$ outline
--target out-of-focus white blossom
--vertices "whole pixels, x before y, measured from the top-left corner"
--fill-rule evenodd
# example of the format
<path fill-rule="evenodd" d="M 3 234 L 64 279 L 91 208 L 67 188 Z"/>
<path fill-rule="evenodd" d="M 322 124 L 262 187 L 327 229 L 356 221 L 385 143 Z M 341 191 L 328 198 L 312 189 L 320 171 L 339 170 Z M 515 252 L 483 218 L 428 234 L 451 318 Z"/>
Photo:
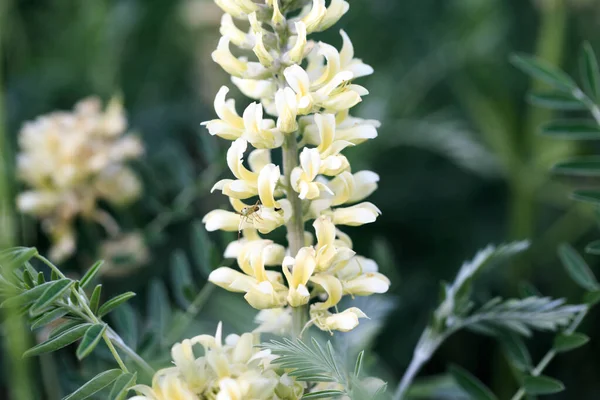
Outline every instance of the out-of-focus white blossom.
<path fill-rule="evenodd" d="M 61 260 L 73 253 L 76 247 L 73 229 L 74 219 L 79 216 L 100 222 L 104 219 L 97 207 L 98 199 L 119 206 L 129 204 L 138 199 L 142 191 L 142 185 L 136 174 L 126 165 L 127 161 L 140 157 L 143 152 L 142 143 L 137 137 L 125 134 L 127 123 L 121 102 L 116 99 L 111 100 L 103 111 L 99 98 L 89 98 L 78 102 L 72 112 L 54 112 L 25 123 L 19 134 L 20 151 L 17 158 L 17 174 L 27 187 L 17 198 L 17 206 L 20 211 L 40 218 L 54 245 L 51 251 L 51 258 Z"/>

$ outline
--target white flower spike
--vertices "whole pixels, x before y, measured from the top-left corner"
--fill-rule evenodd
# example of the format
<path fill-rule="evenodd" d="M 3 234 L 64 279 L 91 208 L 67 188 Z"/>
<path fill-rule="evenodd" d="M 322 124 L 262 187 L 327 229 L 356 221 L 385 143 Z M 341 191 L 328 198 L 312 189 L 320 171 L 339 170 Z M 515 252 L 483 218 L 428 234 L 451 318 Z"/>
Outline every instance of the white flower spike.
<path fill-rule="evenodd" d="M 350 8 L 346 0 L 312 0 L 298 13 L 285 16 L 288 3 L 280 0 L 265 0 L 263 4 L 252 0 L 217 0 L 217 4 L 227 13 L 221 20 L 222 37 L 212 57 L 225 70 L 242 93 L 255 101 L 249 104 L 241 115 L 236 112 L 234 99 L 227 99 L 228 89 L 223 86 L 215 98 L 215 108 L 218 118 L 204 123 L 210 134 L 233 142 L 227 153 L 227 163 L 233 176 L 218 181 L 213 188 L 229 198 L 233 211 L 213 210 L 202 219 L 208 231 L 221 230 L 238 232 L 238 239 L 227 246 L 224 257 L 236 259 L 238 268 L 222 267 L 210 273 L 210 281 L 226 290 L 242 293 L 250 305 L 260 310 L 258 330 L 280 332 L 298 327 L 297 315 L 310 314 L 310 324 L 327 331 L 348 331 L 357 326 L 364 313 L 353 306 L 340 312 L 337 308 L 343 296 L 365 296 L 388 291 L 390 283 L 373 261 L 355 254 L 350 237 L 338 229 L 341 225 L 356 226 L 374 222 L 381 213 L 375 204 L 363 201 L 377 189 L 379 175 L 370 171 L 353 172 L 343 150 L 377 137 L 379 122 L 350 116 L 350 110 L 369 93 L 354 80 L 373 74 L 373 69 L 355 56 L 353 44 L 346 32 L 340 31 L 342 41 L 341 50 L 327 43 L 310 41 L 309 34 L 331 28 Z M 214 391 L 216 399 L 249 398 L 241 381 L 231 377 L 223 370 L 223 378 Z M 285 225 L 287 230 L 287 248 L 262 237 Z M 293 397 L 303 392 L 280 387 L 276 394 Z M 50 197 L 28 202 L 43 208 L 54 200 Z M 244 20 L 250 27 L 249 32 L 243 31 L 234 19 Z M 230 50 L 231 43 L 247 55 L 236 57 Z M 305 223 L 313 218 L 314 233 L 304 231 Z M 282 148 L 283 165 L 277 165 L 278 151 L 270 151 Z M 189 360 L 178 353 L 176 360 Z"/>

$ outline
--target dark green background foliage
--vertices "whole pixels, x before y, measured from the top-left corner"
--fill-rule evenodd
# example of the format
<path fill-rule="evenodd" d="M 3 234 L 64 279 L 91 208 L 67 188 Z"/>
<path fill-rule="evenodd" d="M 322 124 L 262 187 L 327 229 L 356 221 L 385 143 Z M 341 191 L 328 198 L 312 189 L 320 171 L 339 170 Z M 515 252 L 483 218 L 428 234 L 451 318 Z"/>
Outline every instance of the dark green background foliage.
<path fill-rule="evenodd" d="M 394 284 L 387 299 L 372 300 L 370 310 L 381 330 L 366 344 L 376 352 L 369 363 L 379 365 L 378 373 L 393 385 L 407 366 L 416 341 L 436 304 L 439 280 L 451 279 L 462 262 L 488 243 L 530 238 L 533 247 L 516 261 L 481 277 L 475 296 L 484 301 L 495 295 L 518 297 L 520 284 L 527 278 L 544 294 L 579 302 L 581 293 L 560 266 L 555 252 L 560 242 L 570 242 L 579 250 L 597 235 L 593 210 L 567 198 L 573 182 L 558 179 L 547 172 L 550 165 L 570 155 L 599 152 L 594 142 L 576 146 L 536 135 L 537 127 L 552 115 L 527 104 L 525 93 L 532 82 L 507 61 L 513 51 L 535 54 L 575 75 L 580 44 L 586 38 L 598 52 L 600 8 L 594 0 L 454 0 L 448 1 L 350 0 L 350 11 L 339 25 L 351 35 L 357 55 L 375 68 L 376 73 L 362 82 L 371 92 L 355 112 L 358 116 L 379 119 L 383 124 L 377 139 L 348 152 L 354 170 L 369 169 L 381 174 L 380 188 L 371 198 L 384 214 L 375 224 L 349 230 L 358 252 L 376 259 Z M 79 99 L 94 93 L 105 99 L 122 94 L 132 130 L 141 133 L 148 152 L 135 166 L 144 179 L 145 195 L 139 204 L 124 210 L 111 210 L 125 230 L 141 229 L 151 247 L 151 261 L 144 268 L 102 278 L 106 296 L 129 290 L 140 293 L 125 313 L 138 314 L 139 328 L 148 327 L 145 301 L 152 278 L 163 280 L 173 303 L 185 307 L 187 302 L 173 291 L 173 252 L 178 249 L 203 267 L 192 271 L 195 292 L 205 284 L 205 271 L 220 265 L 223 246 L 232 236 L 210 234 L 214 247 L 200 258 L 193 224 L 208 211 L 227 204 L 224 196 L 207 194 L 215 179 L 227 173 L 224 158 L 227 142 L 212 139 L 199 123 L 213 117 L 212 99 L 221 84 L 227 84 L 227 75 L 211 62 L 209 53 L 217 43 L 219 15 L 209 1 L 196 0 L 207 5 L 199 15 L 184 10 L 184 1 L 168 0 L 4 0 L 1 90 L 4 100 L 7 132 L 14 157 L 17 132 L 23 122 L 56 109 L 69 109 Z M 450 361 L 470 371 L 506 399 L 517 387 L 505 358 L 493 340 L 466 332 L 451 337 L 421 375 L 443 374 Z M 562 356 L 544 372 L 565 382 L 568 390 L 553 398 L 593 399 L 600 390 L 600 365 L 594 356 L 600 348 L 600 328 L 595 310 L 580 329 L 593 339 L 586 347 Z M 242 298 L 217 290 L 186 335 L 211 332 L 221 318 L 230 331 L 248 329 L 250 318 Z M 79 227 L 79 253 L 61 267 L 78 274 L 93 264 L 102 230 L 83 221 Z M 49 364 L 65 372 L 61 378 L 66 389 L 71 376 L 77 376 L 74 360 L 65 352 L 32 364 L 32 375 L 41 376 Z M 33 219 L 19 217 L 17 244 L 38 247 L 43 255 L 48 243 Z M 552 335 L 538 334 L 528 341 L 535 361 L 551 345 Z M 341 44 L 335 28 L 322 35 L 327 42 Z M 6 379 L 0 385 L 0 398 L 8 398 Z M 585 256 L 592 268 L 598 265 L 597 256 Z"/>

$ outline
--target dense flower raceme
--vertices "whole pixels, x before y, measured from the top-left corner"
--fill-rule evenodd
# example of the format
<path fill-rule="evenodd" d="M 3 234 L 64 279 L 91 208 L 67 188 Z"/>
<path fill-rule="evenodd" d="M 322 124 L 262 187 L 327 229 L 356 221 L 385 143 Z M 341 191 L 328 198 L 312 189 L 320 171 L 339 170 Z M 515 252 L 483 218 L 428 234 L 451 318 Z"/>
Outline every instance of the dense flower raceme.
<path fill-rule="evenodd" d="M 75 248 L 74 219 L 79 216 L 100 222 L 109 230 L 116 230 L 111 218 L 97 208 L 97 201 L 101 199 L 115 205 L 122 205 L 134 201 L 141 194 L 141 184 L 135 173 L 125 165 L 126 161 L 140 156 L 144 150 L 141 141 L 135 136 L 125 134 L 127 123 L 121 103 L 114 98 L 103 111 L 98 98 L 89 98 L 78 102 L 72 112 L 56 112 L 39 117 L 33 121 L 25 123 L 19 134 L 20 153 L 17 160 L 18 176 L 29 187 L 17 197 L 17 206 L 20 211 L 40 218 L 46 231 L 51 234 L 53 245 L 50 257 L 58 261 L 71 254 Z"/>
<path fill-rule="evenodd" d="M 229 335 L 222 341 L 221 325 L 219 325 L 215 336 L 201 335 L 177 344 L 172 348 L 172 356 L 175 366 L 158 371 L 154 377 L 152 387 L 138 385 L 132 388 L 140 394 L 131 400 L 243 400 L 247 399 L 262 400 L 292 400 L 301 399 L 305 386 L 269 364 L 273 357 L 266 349 L 262 351 L 256 346 L 259 342 L 258 334 Z M 204 348 L 204 355 L 196 357 L 193 347 L 196 343 Z"/>
<path fill-rule="evenodd" d="M 314 0 L 292 18 L 285 17 L 300 1 L 266 0 L 262 3 L 250 0 L 215 0 L 225 12 L 221 22 L 222 37 L 212 58 L 232 77 L 232 81 L 243 94 L 255 100 L 239 115 L 233 99 L 228 99 L 229 88 L 223 86 L 216 96 L 214 105 L 218 118 L 204 123 L 210 133 L 232 142 L 227 154 L 227 162 L 234 178 L 218 181 L 213 188 L 228 196 L 234 211 L 215 210 L 203 217 L 207 230 L 242 231 L 244 236 L 227 247 L 225 257 L 236 259 L 241 272 L 227 267 L 218 268 L 210 276 L 210 281 L 230 291 L 243 293 L 250 305 L 261 310 L 259 331 L 282 331 L 291 324 L 290 308 L 310 305 L 310 322 L 324 330 L 351 331 L 366 314 L 356 308 L 338 311 L 336 307 L 344 295 L 361 296 L 387 292 L 390 281 L 378 272 L 376 262 L 355 254 L 350 238 L 340 230 L 340 226 L 358 226 L 376 221 L 380 211 L 372 203 L 364 201 L 377 187 L 379 176 L 371 171 L 353 172 L 343 150 L 377 136 L 378 122 L 352 117 L 349 112 L 369 92 L 353 80 L 373 73 L 373 69 L 354 56 L 354 49 L 347 34 L 341 30 L 341 50 L 326 43 L 309 41 L 306 35 L 332 27 L 350 7 L 345 0 L 332 0 L 327 7 L 324 0 Z M 262 236 L 293 221 L 296 216 L 305 224 L 313 219 L 314 234 L 304 231 L 304 247 L 293 251 Z M 270 159 L 272 151 L 281 147 L 287 149 L 291 140 L 300 149 L 296 155 L 295 167 L 287 173 Z M 230 49 L 231 44 L 254 55 L 255 60 L 234 56 Z M 290 193 L 300 198 L 302 215 L 294 216 Z M 250 24 L 248 32 L 240 29 L 244 21 Z"/>

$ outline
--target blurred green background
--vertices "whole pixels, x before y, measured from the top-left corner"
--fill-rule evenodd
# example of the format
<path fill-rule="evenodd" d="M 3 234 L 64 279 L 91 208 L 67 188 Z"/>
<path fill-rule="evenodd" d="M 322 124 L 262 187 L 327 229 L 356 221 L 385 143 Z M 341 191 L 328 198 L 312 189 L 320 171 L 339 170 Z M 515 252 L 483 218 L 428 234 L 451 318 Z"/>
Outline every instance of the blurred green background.
<path fill-rule="evenodd" d="M 477 284 L 481 299 L 493 295 L 518 296 L 520 284 L 527 279 L 544 294 L 578 301 L 580 292 L 568 279 L 557 261 L 556 248 L 563 240 L 578 248 L 597 235 L 593 210 L 568 200 L 569 184 L 547 174 L 550 165 L 570 154 L 598 152 L 596 147 L 580 148 L 536 136 L 536 127 L 551 116 L 528 105 L 524 96 L 531 83 L 507 61 L 512 52 L 533 53 L 574 74 L 581 41 L 588 40 L 599 50 L 600 4 L 594 0 L 350 0 L 351 9 L 339 25 L 351 35 L 357 56 L 375 68 L 375 74 L 361 82 L 371 93 L 354 112 L 357 116 L 382 120 L 379 138 L 348 152 L 354 170 L 371 169 L 381 175 L 380 188 L 371 199 L 384 213 L 377 223 L 349 230 L 359 253 L 376 259 L 394 284 L 390 294 L 364 305 L 374 320 L 356 337 L 376 354 L 377 373 L 394 385 L 408 364 L 416 341 L 436 303 L 439 281 L 452 279 L 461 263 L 487 244 L 530 238 L 533 246 L 524 257 L 483 277 Z M 106 295 L 130 289 L 140 294 L 132 309 L 147 317 L 144 302 L 150 279 L 172 282 L 172 254 L 177 248 L 192 258 L 199 252 L 192 239 L 199 220 L 207 211 L 227 204 L 224 197 L 207 193 L 217 178 L 228 173 L 224 160 L 227 143 L 210 137 L 199 123 L 213 117 L 212 100 L 219 87 L 229 79 L 209 57 L 217 42 L 220 11 L 208 0 L 0 0 L 1 98 L 4 139 L 2 244 L 37 246 L 43 254 L 49 243 L 34 220 L 17 215 L 10 219 L 14 193 L 20 189 L 11 172 L 16 152 L 16 136 L 23 122 L 57 109 L 70 109 L 77 100 L 95 93 L 106 100 L 115 94 L 122 94 L 132 130 L 141 134 L 147 149 L 144 159 L 134 166 L 144 178 L 145 196 L 135 207 L 112 211 L 126 231 L 141 230 L 150 247 L 150 261 L 141 268 L 113 268 L 104 276 Z M 443 374 L 450 362 L 469 369 L 504 399 L 512 395 L 517 385 L 495 341 L 466 332 L 450 338 L 420 376 Z M 546 373 L 564 381 L 568 390 L 549 399 L 595 399 L 600 397 L 600 339 L 597 311 L 592 312 L 582 328 L 593 342 L 551 364 Z M 250 328 L 252 315 L 240 296 L 217 290 L 190 328 L 190 335 L 212 331 L 220 318 L 232 332 Z M 97 249 L 103 231 L 84 222 L 78 228 L 79 253 L 61 266 L 77 274 L 103 254 Z M 48 387 L 48 371 L 63 365 L 75 372 L 75 362 L 59 355 L 29 363 L 27 372 L 35 381 L 33 398 L 58 398 L 42 394 Z M 20 373 L 2 351 L 0 399 L 10 399 L 11 373 Z M 535 360 L 542 356 L 552 341 L 549 334 L 528 339 Z M 211 268 L 218 266 L 226 235 L 212 234 Z M 321 37 L 339 47 L 341 40 L 334 28 Z M 204 287 L 203 273 L 193 270 L 194 289 Z M 3 336 L 21 328 L 4 325 Z M 592 267 L 599 265 L 596 257 L 585 257 Z M 174 303 L 186 304 L 168 289 Z"/>

